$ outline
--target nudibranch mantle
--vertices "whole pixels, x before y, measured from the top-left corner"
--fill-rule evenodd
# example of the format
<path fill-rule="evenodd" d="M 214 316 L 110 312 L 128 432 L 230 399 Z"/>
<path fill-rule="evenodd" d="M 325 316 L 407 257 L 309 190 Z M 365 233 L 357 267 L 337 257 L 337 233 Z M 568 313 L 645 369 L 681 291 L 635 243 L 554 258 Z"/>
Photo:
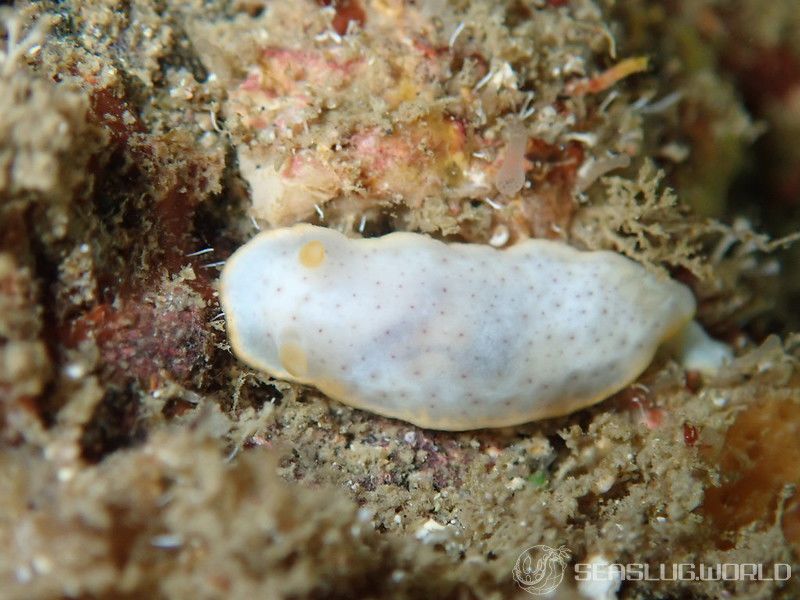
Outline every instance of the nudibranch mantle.
<path fill-rule="evenodd" d="M 631 383 L 650 363 L 659 345 L 686 329 L 695 313 L 695 301 L 689 289 L 676 281 L 656 276 L 632 260 L 608 251 L 583 252 L 557 241 L 527 240 L 502 251 L 479 244 L 447 244 L 419 234 L 399 232 L 372 239 L 351 239 L 332 229 L 303 224 L 261 233 L 234 253 L 223 270 L 220 293 L 233 352 L 247 364 L 280 379 L 314 386 L 330 397 L 352 406 L 434 429 L 459 430 L 504 426 L 563 415 L 598 402 Z"/>

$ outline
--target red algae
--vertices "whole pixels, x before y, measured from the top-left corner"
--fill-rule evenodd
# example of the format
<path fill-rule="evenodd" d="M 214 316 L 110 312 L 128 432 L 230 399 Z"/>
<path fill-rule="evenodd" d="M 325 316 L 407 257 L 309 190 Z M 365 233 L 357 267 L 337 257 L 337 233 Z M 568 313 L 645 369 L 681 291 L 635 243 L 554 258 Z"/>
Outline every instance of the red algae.
<path fill-rule="evenodd" d="M 206 311 L 199 308 L 169 309 L 147 302 L 128 300 L 115 307 L 107 305 L 98 305 L 85 316 L 76 320 L 72 334 L 74 339 L 91 337 L 97 343 L 103 364 L 109 371 L 108 376 L 113 380 L 123 382 L 129 378 L 137 380 L 146 389 L 157 389 L 164 377 L 189 385 L 207 361 L 210 350 L 210 340 L 206 325 Z"/>
<path fill-rule="evenodd" d="M 720 544 L 730 544 L 726 535 L 751 524 L 769 524 L 779 506 L 787 505 L 794 508 L 790 509 L 785 534 L 796 545 L 800 543 L 795 522 L 796 518 L 797 492 L 786 498 L 782 495 L 786 485 L 800 486 L 800 403 L 790 400 L 768 399 L 757 402 L 739 414 L 736 420 L 727 432 L 721 453 L 717 459 L 722 477 L 721 486 L 706 489 L 702 512 L 709 517 L 722 534 Z"/>
<path fill-rule="evenodd" d="M 697 427 L 688 423 L 684 423 L 683 428 L 683 438 L 686 445 L 691 447 L 696 445 L 700 436 L 700 433 Z"/>
<path fill-rule="evenodd" d="M 358 0 L 317 0 L 317 3 L 323 6 L 333 6 L 336 12 L 332 21 L 332 25 L 334 29 L 339 35 L 343 35 L 347 33 L 350 23 L 353 22 L 363 27 L 366 20 L 366 13 Z"/>

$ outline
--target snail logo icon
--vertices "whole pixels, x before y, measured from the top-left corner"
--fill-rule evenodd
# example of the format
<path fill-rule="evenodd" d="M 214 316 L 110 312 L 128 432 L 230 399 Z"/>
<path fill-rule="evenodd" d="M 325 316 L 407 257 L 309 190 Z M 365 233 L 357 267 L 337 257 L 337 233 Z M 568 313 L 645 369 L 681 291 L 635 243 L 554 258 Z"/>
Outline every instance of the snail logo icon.
<path fill-rule="evenodd" d="M 554 548 L 544 545 L 535 545 L 522 552 L 518 558 L 513 569 L 513 578 L 523 590 L 533 595 L 546 595 L 556 589 L 563 579 L 567 563 L 570 557 L 570 551 L 564 546 Z"/>

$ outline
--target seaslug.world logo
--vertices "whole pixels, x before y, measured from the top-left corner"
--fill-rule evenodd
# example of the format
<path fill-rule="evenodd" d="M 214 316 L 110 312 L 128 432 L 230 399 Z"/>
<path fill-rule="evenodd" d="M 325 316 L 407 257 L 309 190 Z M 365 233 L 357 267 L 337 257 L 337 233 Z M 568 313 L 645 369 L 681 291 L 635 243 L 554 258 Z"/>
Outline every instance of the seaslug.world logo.
<path fill-rule="evenodd" d="M 524 550 L 517 559 L 512 572 L 514 581 L 525 591 L 533 595 L 546 595 L 554 591 L 562 582 L 567 571 L 571 571 L 579 590 L 585 587 L 601 585 L 606 590 L 618 590 L 623 582 L 631 582 L 635 585 L 647 585 L 651 582 L 664 581 L 680 581 L 684 582 L 699 581 L 711 582 L 718 581 L 722 584 L 733 581 L 744 582 L 786 582 L 792 578 L 792 565 L 785 563 L 636 563 L 614 563 L 599 554 L 590 555 L 586 562 L 577 562 L 568 569 L 571 553 L 565 545 L 555 548 L 545 545 L 535 545 Z"/>
<path fill-rule="evenodd" d="M 570 558 L 570 552 L 564 545 L 556 549 L 546 545 L 535 545 L 522 552 L 515 563 L 513 570 L 513 577 L 517 584 L 525 591 L 534 595 L 546 595 L 556 589 L 563 579 L 567 564 Z"/>

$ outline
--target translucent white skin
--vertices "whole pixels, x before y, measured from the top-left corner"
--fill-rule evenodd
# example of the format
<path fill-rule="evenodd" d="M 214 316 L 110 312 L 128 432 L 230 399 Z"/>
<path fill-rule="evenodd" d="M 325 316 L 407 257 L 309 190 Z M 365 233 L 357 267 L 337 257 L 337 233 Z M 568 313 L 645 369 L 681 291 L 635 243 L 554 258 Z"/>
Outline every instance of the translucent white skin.
<path fill-rule="evenodd" d="M 232 348 L 243 361 L 280 379 L 316 386 L 327 395 L 352 406 L 433 429 L 458 430 L 505 426 L 569 413 L 602 400 L 632 382 L 650 363 L 658 346 L 690 322 L 696 306 L 689 288 L 667 278 L 658 278 L 633 261 L 612 252 L 582 252 L 557 241 L 529 240 L 502 251 L 478 244 L 446 244 L 415 233 L 395 233 L 374 239 L 350 239 L 333 230 L 304 224 L 260 234 L 237 251 L 226 264 L 221 281 L 221 297 Z"/>

